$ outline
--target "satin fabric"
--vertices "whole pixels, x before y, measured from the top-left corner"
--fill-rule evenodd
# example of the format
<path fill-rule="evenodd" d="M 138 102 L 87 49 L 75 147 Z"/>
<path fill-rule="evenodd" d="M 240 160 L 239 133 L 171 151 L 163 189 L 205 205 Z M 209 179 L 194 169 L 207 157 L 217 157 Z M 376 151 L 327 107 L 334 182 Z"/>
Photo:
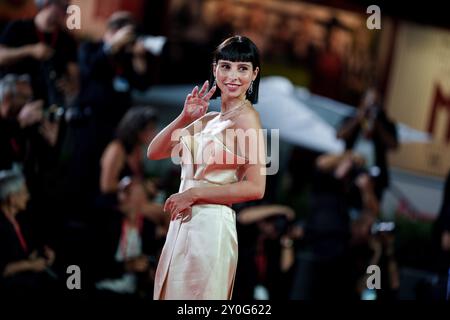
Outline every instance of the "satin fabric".
<path fill-rule="evenodd" d="M 228 205 L 208 204 L 192 205 L 191 213 L 171 221 L 165 243 L 156 272 L 154 290 L 154 299 L 167 300 L 202 300 L 209 299 L 220 300 L 231 299 L 238 256 L 238 247 L 236 229 L 236 214 Z M 230 120 L 221 120 L 219 114 L 215 112 L 210 112 L 205 117 L 207 124 L 201 132 L 186 135 L 180 138 L 181 156 L 181 177 L 180 192 L 193 187 L 211 187 L 238 182 L 238 168 L 245 163 L 246 159 L 237 155 L 225 146 L 221 139 L 221 133 L 233 124 Z"/>

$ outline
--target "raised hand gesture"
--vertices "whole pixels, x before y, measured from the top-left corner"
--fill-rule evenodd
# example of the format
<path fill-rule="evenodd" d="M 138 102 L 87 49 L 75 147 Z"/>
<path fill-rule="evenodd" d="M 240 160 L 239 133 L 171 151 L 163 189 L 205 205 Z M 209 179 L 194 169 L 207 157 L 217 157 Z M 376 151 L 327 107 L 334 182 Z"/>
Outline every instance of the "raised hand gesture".
<path fill-rule="evenodd" d="M 203 116 L 206 112 L 208 108 L 210 99 L 216 90 L 216 86 L 214 86 L 208 91 L 207 91 L 209 83 L 210 82 L 206 81 L 205 82 L 200 91 L 199 90 L 197 85 L 190 94 L 187 95 L 182 113 L 183 117 L 190 122 L 194 121 Z"/>

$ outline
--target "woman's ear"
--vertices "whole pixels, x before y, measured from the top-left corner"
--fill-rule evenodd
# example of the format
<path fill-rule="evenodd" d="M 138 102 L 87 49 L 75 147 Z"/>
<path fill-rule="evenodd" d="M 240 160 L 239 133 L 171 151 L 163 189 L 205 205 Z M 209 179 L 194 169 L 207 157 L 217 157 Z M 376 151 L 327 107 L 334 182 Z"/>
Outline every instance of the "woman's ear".
<path fill-rule="evenodd" d="M 253 72 L 253 76 L 252 80 L 254 81 L 256 78 L 259 72 L 259 67 L 258 68 L 257 66 Z"/>

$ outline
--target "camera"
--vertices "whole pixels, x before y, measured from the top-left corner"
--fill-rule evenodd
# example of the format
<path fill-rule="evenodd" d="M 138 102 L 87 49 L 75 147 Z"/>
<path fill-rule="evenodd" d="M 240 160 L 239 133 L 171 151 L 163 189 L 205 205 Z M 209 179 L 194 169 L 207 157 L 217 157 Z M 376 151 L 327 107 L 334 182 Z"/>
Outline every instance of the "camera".
<path fill-rule="evenodd" d="M 59 122 L 62 117 L 64 116 L 65 110 L 63 107 L 59 107 L 55 104 L 54 104 L 44 111 L 44 117 L 49 121 L 54 123 L 55 122 Z"/>
<path fill-rule="evenodd" d="M 374 235 L 386 232 L 394 232 L 395 230 L 395 223 L 393 222 L 377 222 L 372 225 L 371 230 L 372 235 Z"/>

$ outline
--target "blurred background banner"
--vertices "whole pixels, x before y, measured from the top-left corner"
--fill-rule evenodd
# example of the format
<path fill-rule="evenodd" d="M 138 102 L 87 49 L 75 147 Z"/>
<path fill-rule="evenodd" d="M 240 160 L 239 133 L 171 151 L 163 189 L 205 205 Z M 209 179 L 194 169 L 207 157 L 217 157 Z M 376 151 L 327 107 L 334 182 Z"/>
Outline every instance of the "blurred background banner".
<path fill-rule="evenodd" d="M 414 128 L 429 132 L 433 138 L 431 144 L 415 144 L 402 147 L 397 153 L 392 155 L 392 164 L 413 171 L 440 176 L 444 176 L 450 166 L 450 59 L 450 31 L 443 29 L 409 23 L 401 23 L 398 28 L 388 92 L 386 98 L 387 106 L 393 117 Z"/>

